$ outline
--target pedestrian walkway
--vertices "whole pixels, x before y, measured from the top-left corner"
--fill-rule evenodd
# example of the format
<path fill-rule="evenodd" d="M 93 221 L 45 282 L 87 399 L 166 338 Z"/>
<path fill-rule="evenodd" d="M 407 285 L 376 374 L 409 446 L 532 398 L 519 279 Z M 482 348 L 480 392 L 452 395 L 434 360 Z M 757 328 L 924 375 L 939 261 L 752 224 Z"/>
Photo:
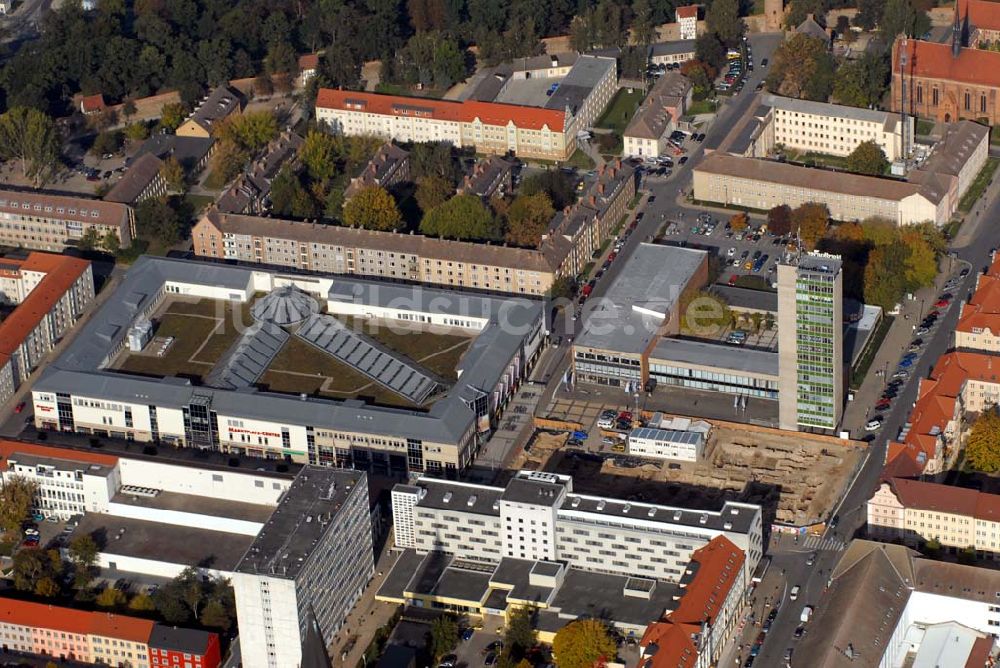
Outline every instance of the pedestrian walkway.
<path fill-rule="evenodd" d="M 823 550 L 840 551 L 845 548 L 845 541 L 834 538 L 824 538 L 819 536 L 809 535 L 802 544 L 803 548 L 809 550 Z"/>

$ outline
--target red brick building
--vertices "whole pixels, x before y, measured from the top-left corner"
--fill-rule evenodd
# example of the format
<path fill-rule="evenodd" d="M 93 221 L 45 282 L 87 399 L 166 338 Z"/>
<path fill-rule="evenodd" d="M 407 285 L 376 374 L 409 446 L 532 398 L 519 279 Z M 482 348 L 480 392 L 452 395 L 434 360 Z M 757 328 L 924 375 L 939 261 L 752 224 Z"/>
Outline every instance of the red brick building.
<path fill-rule="evenodd" d="M 215 668 L 221 664 L 221 653 L 219 639 L 217 634 L 199 630 L 157 625 L 153 629 L 148 640 L 150 663 L 151 668 Z"/>

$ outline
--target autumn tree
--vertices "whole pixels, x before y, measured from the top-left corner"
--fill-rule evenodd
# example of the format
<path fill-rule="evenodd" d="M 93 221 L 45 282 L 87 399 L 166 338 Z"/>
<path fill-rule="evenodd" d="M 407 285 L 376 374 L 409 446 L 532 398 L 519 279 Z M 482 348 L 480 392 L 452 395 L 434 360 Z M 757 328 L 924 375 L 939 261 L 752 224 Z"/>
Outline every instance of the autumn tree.
<path fill-rule="evenodd" d="M 170 132 L 172 132 L 184 122 L 185 116 L 185 111 L 183 105 L 179 103 L 167 103 L 161 108 L 160 126 Z"/>
<path fill-rule="evenodd" d="M 445 202 L 455 193 L 455 189 L 450 182 L 443 177 L 436 174 L 430 174 L 418 178 L 416 182 L 415 199 L 422 212 L 427 212 Z"/>
<path fill-rule="evenodd" d="M 981 413 L 976 419 L 972 426 L 966 446 L 966 463 L 975 470 L 987 473 L 993 473 L 1000 470 L 1000 418 L 994 405 Z"/>
<path fill-rule="evenodd" d="M 532 195 L 519 195 L 512 203 L 507 212 L 507 239 L 513 244 L 525 247 L 536 247 L 541 241 L 542 235 L 547 231 L 555 212 L 550 199 L 546 193 L 539 193 Z"/>
<path fill-rule="evenodd" d="M 420 231 L 424 234 L 448 239 L 469 240 L 494 240 L 500 238 L 499 230 L 492 212 L 483 204 L 479 197 L 472 195 L 458 195 L 425 213 L 420 225 Z"/>
<path fill-rule="evenodd" d="M 4 479 L 0 488 L 0 528 L 5 532 L 19 532 L 22 523 L 28 516 L 38 489 L 37 483 L 22 476 L 10 475 Z"/>
<path fill-rule="evenodd" d="M 60 148 L 59 134 L 52 119 L 45 114 L 33 108 L 15 107 L 0 116 L 0 157 L 4 160 L 17 160 L 20 164 L 22 177 L 30 179 L 36 187 L 41 186 L 52 176 L 59 162 Z"/>
<path fill-rule="evenodd" d="M 337 138 L 325 132 L 317 130 L 310 130 L 306 136 L 299 150 L 298 156 L 306 169 L 310 179 L 320 182 L 328 180 L 336 174 L 338 161 L 341 150 L 340 143 Z"/>
<path fill-rule="evenodd" d="M 801 33 L 796 33 L 775 51 L 766 81 L 768 89 L 784 96 L 817 101 L 826 101 L 832 89 L 834 69 L 834 61 L 824 41 Z"/>
<path fill-rule="evenodd" d="M 386 231 L 396 230 L 401 221 L 401 216 L 394 199 L 385 189 L 378 186 L 370 186 L 362 189 L 344 204 L 343 211 L 344 223 L 349 226 L 373 230 Z"/>
<path fill-rule="evenodd" d="M 137 592 L 129 601 L 127 609 L 138 612 L 145 612 L 154 611 L 156 607 L 151 596 L 144 592 Z"/>
<path fill-rule="evenodd" d="M 737 233 L 747 229 L 749 222 L 747 214 L 743 212 L 739 212 L 732 216 L 729 221 L 730 228 Z"/>
<path fill-rule="evenodd" d="M 168 189 L 173 192 L 179 193 L 184 192 L 187 188 L 186 177 L 184 169 L 176 157 L 170 155 L 163 161 L 159 171 L 160 176 L 164 179 Z"/>
<path fill-rule="evenodd" d="M 261 111 L 231 115 L 221 122 L 217 132 L 221 140 L 230 140 L 242 149 L 252 154 L 263 148 L 278 136 L 279 130 L 277 119 L 272 111 Z"/>
<path fill-rule="evenodd" d="M 125 605 L 127 598 L 124 592 L 112 586 L 108 586 L 98 594 L 95 602 L 99 607 L 108 608 L 117 608 Z"/>
<path fill-rule="evenodd" d="M 784 236 L 789 234 L 792 230 L 792 209 L 787 205 L 782 204 L 776 206 L 769 210 L 767 218 L 767 225 L 770 232 L 778 236 Z"/>
<path fill-rule="evenodd" d="M 149 130 L 145 123 L 137 122 L 126 126 L 123 131 L 126 140 L 130 142 L 138 142 L 146 139 L 149 135 Z"/>
<path fill-rule="evenodd" d="M 813 250 L 825 234 L 829 224 L 830 215 L 826 205 L 819 203 L 811 202 L 800 205 L 792 213 L 793 229 L 797 230 L 798 235 L 804 247 L 808 250 Z"/>
<path fill-rule="evenodd" d="M 53 592 L 50 585 L 58 581 L 62 568 L 62 562 L 58 550 L 21 549 L 14 553 L 11 573 L 13 577 L 14 587 L 20 591 L 33 592 L 39 595 L 50 597 L 58 594 L 58 585 Z"/>
<path fill-rule="evenodd" d="M 558 631 L 553 642 L 553 653 L 557 656 L 559 668 L 589 668 L 615 660 L 617 656 L 617 645 L 605 623 L 596 619 L 585 619 L 572 622 Z"/>
<path fill-rule="evenodd" d="M 889 163 L 883 150 L 874 140 L 868 140 L 858 144 L 856 148 L 849 154 L 846 160 L 847 170 L 857 173 L 869 175 L 883 175 L 888 169 Z"/>
<path fill-rule="evenodd" d="M 544 172 L 533 174 L 524 178 L 519 189 L 520 195 L 531 195 L 541 192 L 547 193 L 555 210 L 561 210 L 575 201 L 574 184 L 568 175 L 559 170 L 550 169 Z"/>
<path fill-rule="evenodd" d="M 88 534 L 84 534 L 74 537 L 70 542 L 68 548 L 69 559 L 74 568 L 74 588 L 79 590 L 88 587 L 94 576 L 94 567 L 96 566 L 99 549 L 92 536 Z"/>

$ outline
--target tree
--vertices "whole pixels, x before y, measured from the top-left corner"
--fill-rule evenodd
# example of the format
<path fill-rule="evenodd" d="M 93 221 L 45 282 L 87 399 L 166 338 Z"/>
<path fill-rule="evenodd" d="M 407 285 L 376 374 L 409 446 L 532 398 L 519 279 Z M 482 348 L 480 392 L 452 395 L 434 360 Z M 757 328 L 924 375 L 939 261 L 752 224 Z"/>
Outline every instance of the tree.
<path fill-rule="evenodd" d="M 741 212 L 735 214 L 730 218 L 729 223 L 730 226 L 733 231 L 738 233 L 746 229 L 750 223 L 746 213 Z"/>
<path fill-rule="evenodd" d="M 769 210 L 767 220 L 768 231 L 778 236 L 784 236 L 789 234 L 792 230 L 792 211 L 790 207 L 786 205 L 778 205 Z"/>
<path fill-rule="evenodd" d="M 565 300 L 571 299 L 575 292 L 576 286 L 575 280 L 571 277 L 567 276 L 563 276 L 556 279 L 552 284 L 549 290 L 549 296 L 554 300 L 566 299 Z"/>
<path fill-rule="evenodd" d="M 77 243 L 78 247 L 85 250 L 94 250 L 100 245 L 101 241 L 100 235 L 95 227 L 88 227 L 85 231 Z"/>
<path fill-rule="evenodd" d="M 792 213 L 793 228 L 797 230 L 800 239 L 804 247 L 808 250 L 813 250 L 818 242 L 825 235 L 829 222 L 829 212 L 826 206 L 820 203 L 805 203 L 796 208 Z"/>
<path fill-rule="evenodd" d="M 112 586 L 108 586 L 97 596 L 96 605 L 105 608 L 117 608 L 125 605 L 127 598 L 124 592 Z"/>
<path fill-rule="evenodd" d="M 520 189 L 520 195 L 531 195 L 541 192 L 547 193 L 555 210 L 561 210 L 575 201 L 574 185 L 568 175 L 558 170 L 547 170 L 547 171 L 530 175 L 523 179 Z"/>
<path fill-rule="evenodd" d="M 401 221 L 401 216 L 394 199 L 386 190 L 378 186 L 370 186 L 362 189 L 344 204 L 343 216 L 345 224 L 351 227 L 357 227 L 374 230 L 389 231 L 396 229 Z"/>
<path fill-rule="evenodd" d="M 424 142 L 414 144 L 410 153 L 410 163 L 411 175 L 418 184 L 421 177 L 436 176 L 442 178 L 454 188 L 458 181 L 459 170 L 455 160 L 452 144 L 445 142 Z"/>
<path fill-rule="evenodd" d="M 137 109 L 134 101 L 130 98 L 126 98 L 124 102 L 123 101 L 122 112 L 123 118 L 125 119 L 126 123 L 137 113 Z"/>
<path fill-rule="evenodd" d="M 780 45 L 774 54 L 770 70 L 766 82 L 769 90 L 786 96 L 817 101 L 825 101 L 831 92 L 833 83 L 834 61 L 824 41 L 798 32 Z"/>
<path fill-rule="evenodd" d="M 457 622 L 451 615 L 441 615 L 432 622 L 430 631 L 431 641 L 431 652 L 433 657 L 436 661 L 446 654 L 450 653 L 457 645 L 459 637 L 459 630 Z"/>
<path fill-rule="evenodd" d="M 28 516 L 38 489 L 37 483 L 22 476 L 11 475 L 5 479 L 0 487 L 0 528 L 5 532 L 19 532 L 22 523 Z"/>
<path fill-rule="evenodd" d="M 0 116 L 0 158 L 7 160 L 16 160 L 20 162 L 22 176 L 31 180 L 36 187 L 41 186 L 49 179 L 58 164 L 60 152 L 60 142 L 57 129 L 51 118 L 36 109 L 15 107 Z"/>
<path fill-rule="evenodd" d="M 738 46 L 741 38 L 745 31 L 745 27 L 739 13 L 740 5 L 739 0 L 713 0 L 708 7 L 705 18 L 707 31 L 716 34 L 721 42 L 729 48 Z"/>
<path fill-rule="evenodd" d="M 975 470 L 986 473 L 992 473 L 1000 470 L 1000 417 L 995 406 L 981 412 L 972 425 L 966 446 L 966 463 Z"/>
<path fill-rule="evenodd" d="M 865 31 L 870 31 L 874 29 L 881 17 L 885 2 L 885 0 L 857 0 L 858 13 L 854 16 L 854 24 L 858 27 Z"/>
<path fill-rule="evenodd" d="M 323 182 L 333 177 L 337 170 L 337 164 L 341 151 L 341 144 L 333 135 L 317 130 L 310 130 L 306 136 L 299 150 L 299 158 L 306 168 L 309 178 L 314 181 Z"/>
<path fill-rule="evenodd" d="M 218 131 L 221 138 L 231 140 L 242 149 L 252 154 L 263 148 L 278 136 L 279 130 L 277 119 L 272 111 L 258 111 L 232 115 L 223 121 Z"/>
<path fill-rule="evenodd" d="M 523 661 L 527 652 L 537 644 L 537 634 L 534 627 L 534 620 L 536 612 L 533 607 L 517 607 L 510 615 L 504 635 L 503 655 L 512 663 Z"/>
<path fill-rule="evenodd" d="M 847 170 L 857 173 L 871 175 L 883 175 L 888 169 L 889 163 L 883 150 L 874 140 L 868 140 L 858 144 L 856 148 L 849 154 L 846 160 Z"/>
<path fill-rule="evenodd" d="M 176 193 L 184 192 L 187 188 L 185 171 L 183 167 L 177 159 L 171 155 L 164 160 L 160 168 L 159 173 L 164 180 L 169 190 Z"/>
<path fill-rule="evenodd" d="M 216 628 L 224 632 L 230 631 L 233 621 L 231 611 L 227 609 L 224 603 L 218 598 L 210 598 L 205 605 L 200 620 L 202 624 L 209 627 Z"/>
<path fill-rule="evenodd" d="M 885 0 L 884 8 L 879 23 L 880 34 L 890 43 L 900 34 L 912 37 L 918 37 L 930 30 L 930 21 L 926 13 L 916 11 L 909 0 Z"/>
<path fill-rule="evenodd" d="M 183 105 L 179 103 L 166 103 L 161 110 L 161 117 L 159 123 L 162 128 L 172 132 L 184 122 L 185 116 L 185 111 Z"/>
<path fill-rule="evenodd" d="M 291 44 L 283 39 L 280 39 L 270 44 L 264 63 L 266 72 L 273 76 L 277 74 L 284 74 L 293 76 L 297 75 L 297 58 L 294 49 Z"/>
<path fill-rule="evenodd" d="M 507 240 L 513 244 L 525 247 L 537 247 L 541 240 L 542 236 L 547 230 L 555 212 L 550 199 L 546 193 L 542 192 L 532 195 L 521 195 L 514 199 L 507 213 Z"/>
<path fill-rule="evenodd" d="M 458 195 L 425 213 L 420 225 L 420 233 L 437 237 L 462 240 L 494 240 L 500 237 L 492 212 L 475 195 Z"/>
<path fill-rule="evenodd" d="M 717 71 L 710 64 L 697 60 L 689 60 L 681 65 L 680 71 L 684 75 L 691 81 L 693 92 L 693 98 L 699 100 L 709 97 L 713 92 L 713 82 Z"/>
<path fill-rule="evenodd" d="M 725 64 L 727 53 L 727 48 L 720 40 L 717 34 L 709 32 L 705 32 L 696 38 L 695 47 L 695 59 L 702 62 L 710 65 L 717 70 Z"/>
<path fill-rule="evenodd" d="M 99 156 L 106 154 L 117 152 L 121 147 L 123 137 L 121 132 L 116 130 L 108 130 L 98 134 L 93 143 L 90 149 L 91 154 Z"/>
<path fill-rule="evenodd" d="M 604 663 L 612 661 L 617 657 L 617 645 L 604 622 L 596 619 L 585 619 L 572 622 L 558 631 L 553 642 L 553 653 L 557 656 L 559 668 L 592 668 L 600 662 Z"/>
<path fill-rule="evenodd" d="M 255 78 L 252 84 L 252 92 L 255 97 L 266 97 L 272 95 L 274 92 L 274 84 L 272 78 L 266 72 L 262 72 Z"/>
<path fill-rule="evenodd" d="M 135 216 L 138 235 L 144 238 L 155 240 L 165 246 L 170 246 L 180 241 L 182 230 L 181 222 L 176 210 L 166 202 L 156 199 L 148 199 L 138 205 Z"/>
<path fill-rule="evenodd" d="M 137 592 L 131 599 L 128 604 L 128 609 L 137 612 L 147 612 L 156 610 L 156 607 L 151 596 L 144 592 Z"/>
<path fill-rule="evenodd" d="M 869 107 L 878 104 L 885 92 L 889 74 L 889 65 L 887 55 L 866 51 L 859 59 L 844 62 L 838 69 L 832 92 L 837 101 L 843 104 L 860 107 Z"/>
<path fill-rule="evenodd" d="M 455 192 L 454 187 L 446 180 L 443 177 L 435 175 L 424 176 L 419 177 L 416 182 L 415 198 L 421 211 L 425 213 L 447 201 Z"/>
<path fill-rule="evenodd" d="M 855 41 L 855 36 L 850 24 L 850 19 L 845 15 L 840 15 L 837 19 L 835 31 L 839 38 L 849 43 Z"/>
<path fill-rule="evenodd" d="M 46 579 L 54 581 L 58 578 L 62 565 L 58 550 L 20 549 L 13 554 L 12 574 L 15 588 L 20 591 L 36 592 L 43 596 L 36 588 L 39 583 Z M 49 596 L 54 594 L 43 594 Z"/>
<path fill-rule="evenodd" d="M 79 590 L 87 587 L 92 580 L 99 550 L 98 546 L 90 534 L 83 534 L 73 538 L 68 547 L 69 558 L 74 567 L 74 588 Z"/>
<path fill-rule="evenodd" d="M 653 10 L 650 0 L 634 0 L 632 6 L 633 20 L 631 25 L 632 39 L 635 44 L 643 46 L 647 46 L 655 41 L 656 33 L 656 29 L 653 17 Z"/>
<path fill-rule="evenodd" d="M 130 142 L 137 142 L 146 139 L 149 135 L 149 131 L 146 125 L 140 121 L 126 126 L 123 131 L 125 138 Z"/>

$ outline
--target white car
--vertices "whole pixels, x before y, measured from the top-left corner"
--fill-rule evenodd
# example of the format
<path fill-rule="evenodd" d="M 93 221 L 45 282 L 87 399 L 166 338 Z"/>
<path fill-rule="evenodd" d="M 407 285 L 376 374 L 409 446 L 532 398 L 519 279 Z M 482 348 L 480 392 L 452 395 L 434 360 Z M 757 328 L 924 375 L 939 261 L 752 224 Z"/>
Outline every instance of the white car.
<path fill-rule="evenodd" d="M 730 247 L 727 252 L 727 256 L 729 257 L 733 257 L 734 256 L 736 252 L 736 248 L 734 247 Z"/>
<path fill-rule="evenodd" d="M 881 428 L 882 424 L 881 420 L 872 420 L 867 423 L 865 427 L 867 431 L 871 432 L 872 431 L 876 431 Z"/>
<path fill-rule="evenodd" d="M 800 585 L 796 585 L 792 587 L 789 596 L 792 601 L 796 600 L 800 591 Z"/>

